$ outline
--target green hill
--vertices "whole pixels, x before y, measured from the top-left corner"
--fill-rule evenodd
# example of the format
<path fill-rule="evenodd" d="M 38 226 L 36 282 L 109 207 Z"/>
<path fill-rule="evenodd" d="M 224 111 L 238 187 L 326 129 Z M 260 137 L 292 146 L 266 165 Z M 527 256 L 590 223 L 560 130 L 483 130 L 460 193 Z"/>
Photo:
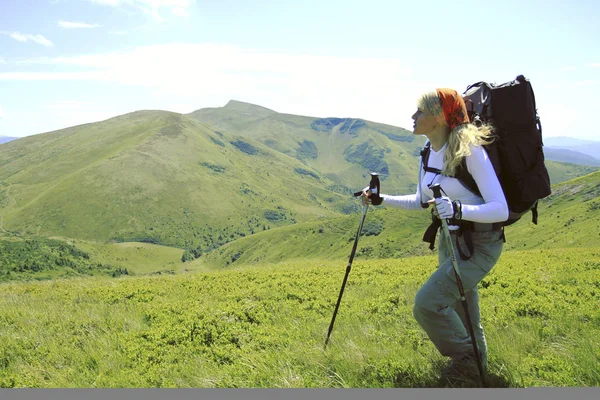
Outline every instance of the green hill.
<path fill-rule="evenodd" d="M 381 173 L 382 187 L 388 193 L 409 193 L 414 191 L 417 172 L 417 155 L 424 139 L 404 129 L 355 118 L 317 118 L 284 114 L 255 105 L 232 101 L 224 107 L 198 110 L 188 115 L 162 111 L 139 111 L 100 122 L 27 137 L 0 146 L 0 233 L 45 237 L 55 236 L 101 242 L 141 242 L 187 249 L 197 255 L 238 239 L 279 227 L 333 219 L 360 212 L 360 207 L 351 193 L 367 185 L 369 171 Z M 553 182 L 569 179 L 594 170 L 586 167 L 548 162 Z M 390 253 L 414 254 L 415 249 Z"/>
<path fill-rule="evenodd" d="M 299 162 L 250 139 L 214 131 L 209 127 L 186 116 L 159 111 L 133 113 L 97 123 L 30 137 L 3 145 L 0 151 L 0 229 L 44 236 L 59 236 L 95 240 L 138 241 L 184 247 L 199 246 L 209 248 L 260 230 L 287 224 L 336 216 L 354 209 L 347 193 L 341 187 L 338 192 L 327 189 L 339 185 Z"/>
<path fill-rule="evenodd" d="M 234 241 L 208 253 L 198 260 L 202 264 L 213 267 L 222 267 L 234 265 L 258 265 L 300 259 L 314 259 L 341 260 L 349 256 L 361 217 L 360 213 L 355 215 L 341 217 L 329 220 L 304 223 L 263 232 Z M 402 257 L 428 254 L 429 250 L 421 238 L 428 225 L 428 215 L 424 212 L 409 212 L 401 210 L 373 209 L 367 215 L 356 253 L 356 258 L 375 258 Z"/>
<path fill-rule="evenodd" d="M 228 131 L 260 142 L 279 152 L 296 159 L 334 181 L 343 186 L 351 188 L 363 187 L 365 179 L 371 171 L 378 172 L 388 189 L 394 191 L 403 191 L 412 190 L 416 187 L 414 183 L 418 168 L 415 160 L 425 141 L 423 137 L 415 137 L 412 132 L 405 129 L 354 118 L 317 118 L 279 113 L 251 104 L 231 100 L 226 106 L 219 108 L 211 108 L 198 110 L 188 115 L 212 126 L 219 130 Z"/>
<path fill-rule="evenodd" d="M 350 215 L 296 224 L 263 231 L 235 240 L 212 251 L 206 252 L 196 261 L 181 263 L 183 250 L 146 243 L 95 243 L 79 240 L 32 238 L 26 240 L 17 238 L 1 238 L 0 280 L 31 279 L 43 279 L 96 274 L 117 276 L 122 273 L 133 275 L 164 273 L 177 273 L 227 267 L 254 266 L 299 260 L 309 263 L 315 260 L 335 261 L 341 264 L 348 258 L 360 219 L 360 213 Z M 506 228 L 507 241 L 505 247 L 506 251 L 535 248 L 597 247 L 600 242 L 600 171 L 554 186 L 552 195 L 540 202 L 538 226 L 531 223 L 529 214 L 516 224 Z M 429 222 L 428 211 L 407 211 L 383 207 L 370 207 L 357 250 L 356 259 L 361 260 L 408 257 L 432 254 L 421 238 Z M 57 257 L 49 257 L 47 253 L 61 255 L 65 246 L 84 254 L 84 258 L 68 257 L 73 263 L 55 262 Z M 24 246 L 31 242 L 36 246 Z"/>
<path fill-rule="evenodd" d="M 294 157 L 337 182 L 349 188 L 363 187 L 368 172 L 374 171 L 382 174 L 382 184 L 389 193 L 403 193 L 412 192 L 416 189 L 415 182 L 418 171 L 417 157 L 425 141 L 425 137 L 415 137 L 410 130 L 355 118 L 318 118 L 285 114 L 255 105 L 232 100 L 223 107 L 201 109 L 193 112 L 188 115 L 218 129 L 233 132 L 241 136 L 254 139 L 284 154 Z M 547 166 L 552 183 L 557 183 L 596 171 L 598 167 L 586 166 L 546 160 Z"/>
<path fill-rule="evenodd" d="M 545 162 L 550 178 L 551 184 L 557 184 L 563 182 L 582 176 L 587 175 L 600 170 L 600 167 L 587 166 L 569 163 L 554 161 L 550 161 L 546 159 Z"/>
<path fill-rule="evenodd" d="M 116 267 L 110 264 L 103 264 L 91 259 L 89 254 L 72 245 L 60 240 L 41 238 L 32 238 L 25 240 L 18 238 L 4 239 L 0 240 L 0 281 L 25 280 L 37 279 L 39 280 L 83 276 L 106 275 L 114 277 L 129 273 L 127 269 Z"/>
<path fill-rule="evenodd" d="M 539 218 L 537 226 L 531 222 L 531 214 L 527 214 L 518 222 L 505 228 L 507 249 L 573 247 L 597 247 L 600 243 L 600 171 L 559 184 L 553 185 L 553 194 L 539 203 Z M 233 265 L 248 265 L 296 259 L 343 259 L 349 256 L 360 218 L 360 213 L 350 216 L 346 216 L 326 221 L 311 222 L 272 230 L 237 240 L 205 255 L 201 261 L 212 267 L 221 267 Z M 362 236 L 359 241 L 356 257 L 364 259 L 400 257 L 431 254 L 427 243 L 422 241 L 423 234 L 430 222 L 428 210 L 413 211 L 371 206 L 366 218 Z"/>
<path fill-rule="evenodd" d="M 520 221 L 512 227 L 507 228 L 507 249 L 582 247 L 598 247 L 600 243 L 600 171 L 557 184 L 553 186 L 553 193 L 540 203 L 540 214 L 538 225 L 531 224 L 530 220 Z"/>

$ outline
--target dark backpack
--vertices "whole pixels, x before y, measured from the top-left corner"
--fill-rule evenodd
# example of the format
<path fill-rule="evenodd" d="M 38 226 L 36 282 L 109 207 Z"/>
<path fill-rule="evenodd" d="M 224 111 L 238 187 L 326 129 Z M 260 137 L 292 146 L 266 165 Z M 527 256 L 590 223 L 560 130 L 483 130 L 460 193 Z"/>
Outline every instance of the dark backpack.
<path fill-rule="evenodd" d="M 528 211 L 532 211 L 532 223 L 537 224 L 538 215 L 537 206 L 539 200 L 551 194 L 551 187 L 549 175 L 544 163 L 541 121 L 537 113 L 534 94 L 531 84 L 523 75 L 519 75 L 516 80 L 499 85 L 482 82 L 475 83 L 467 87 L 463 95 L 471 123 L 478 125 L 485 123 L 492 125 L 495 139 L 492 144 L 484 146 L 493 165 L 505 195 L 510 212 L 508 220 L 500 224 L 506 227 L 516 222 Z M 457 170 L 455 177 L 470 190 L 480 196 L 476 183 L 466 168 L 466 159 Z M 428 145 L 422 152 L 425 167 L 427 167 Z"/>

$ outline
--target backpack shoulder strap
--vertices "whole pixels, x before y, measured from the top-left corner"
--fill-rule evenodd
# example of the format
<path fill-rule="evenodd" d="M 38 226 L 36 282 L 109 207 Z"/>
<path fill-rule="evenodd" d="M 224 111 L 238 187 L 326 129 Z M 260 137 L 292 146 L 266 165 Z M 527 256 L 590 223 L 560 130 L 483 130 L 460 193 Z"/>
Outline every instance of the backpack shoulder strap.
<path fill-rule="evenodd" d="M 476 183 L 474 179 L 468 170 L 466 161 L 466 157 L 463 157 L 461 164 L 457 168 L 455 174 L 455 178 L 459 180 L 462 185 L 472 192 L 481 197 L 481 194 Z"/>
<path fill-rule="evenodd" d="M 426 209 L 429 208 L 429 204 L 423 201 L 420 186 L 421 188 L 421 179 L 423 175 L 423 171 L 427 171 L 430 170 L 428 166 L 428 159 L 429 157 L 431 144 L 429 140 L 427 140 L 423 148 L 420 153 L 420 157 L 421 159 L 418 176 L 419 177 L 417 185 L 417 191 L 420 196 L 419 200 L 422 208 Z"/>
<path fill-rule="evenodd" d="M 467 157 L 463 158 L 461 163 L 456 170 L 454 177 L 460 181 L 467 189 L 473 192 L 478 195 L 481 195 L 476 183 L 474 179 L 468 170 L 466 163 L 466 158 Z M 424 148 L 421 152 L 422 162 L 423 160 L 423 171 L 430 172 L 440 174 L 441 170 L 434 168 L 428 166 L 428 160 L 431 146 L 430 142 L 427 142 Z"/>
<path fill-rule="evenodd" d="M 428 161 L 430 153 L 431 145 L 432 144 L 428 141 L 421 152 L 421 155 L 423 163 L 423 170 L 427 172 L 430 172 L 438 174 L 441 173 L 441 170 L 434 168 L 428 166 Z"/>

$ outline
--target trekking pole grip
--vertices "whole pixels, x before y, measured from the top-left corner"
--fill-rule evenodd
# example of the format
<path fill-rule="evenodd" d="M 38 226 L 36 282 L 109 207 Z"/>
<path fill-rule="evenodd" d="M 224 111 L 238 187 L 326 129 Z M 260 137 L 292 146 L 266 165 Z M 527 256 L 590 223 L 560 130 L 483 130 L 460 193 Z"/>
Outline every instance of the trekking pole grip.
<path fill-rule="evenodd" d="M 434 197 L 435 198 L 437 199 L 442 197 L 441 188 L 440 184 L 438 183 L 437 183 L 429 187 L 433 191 Z"/>
<path fill-rule="evenodd" d="M 380 195 L 380 183 L 378 173 L 373 172 L 369 174 L 371 175 L 371 180 L 368 187 L 366 187 L 361 191 L 354 192 L 354 196 L 357 197 L 362 195 L 364 191 L 369 190 L 370 192 L 369 199 L 371 200 L 371 204 L 375 205 L 379 205 L 383 202 L 383 198 Z"/>
<path fill-rule="evenodd" d="M 369 175 L 371 175 L 371 180 L 369 186 L 369 187 L 371 194 L 370 198 L 373 205 L 377 205 L 381 204 L 383 200 L 380 196 L 380 183 L 378 175 L 378 173 L 373 172 Z"/>

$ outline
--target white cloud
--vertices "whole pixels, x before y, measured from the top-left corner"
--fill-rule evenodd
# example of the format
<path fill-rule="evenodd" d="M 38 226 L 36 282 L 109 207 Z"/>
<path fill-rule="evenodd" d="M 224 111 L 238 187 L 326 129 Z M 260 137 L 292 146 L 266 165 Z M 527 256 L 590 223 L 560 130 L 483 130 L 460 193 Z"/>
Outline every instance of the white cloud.
<path fill-rule="evenodd" d="M 4 59 L 0 57 L 0 64 L 6 64 L 7 63 Z"/>
<path fill-rule="evenodd" d="M 576 67 L 574 66 L 566 66 L 568 67 L 563 67 L 559 69 L 562 71 L 575 71 L 576 69 Z"/>
<path fill-rule="evenodd" d="M 102 25 L 96 24 L 91 24 L 79 22 L 75 22 L 65 21 L 60 20 L 59 22 L 58 20 L 58 26 L 68 29 L 87 28 L 96 28 L 101 26 Z"/>
<path fill-rule="evenodd" d="M 600 67 L 600 63 L 588 63 L 587 66 L 592 67 Z"/>
<path fill-rule="evenodd" d="M 402 126 L 407 126 L 411 118 L 396 110 L 412 110 L 415 106 L 415 100 L 426 85 L 421 85 L 411 79 L 411 70 L 400 60 L 393 58 L 361 58 L 307 55 L 249 50 L 227 45 L 203 44 L 170 44 L 141 47 L 125 52 L 54 58 L 42 58 L 20 61 L 48 66 L 45 72 L 14 72 L 0 73 L 0 80 L 85 80 L 148 88 L 165 98 L 176 98 L 179 104 L 223 104 L 231 99 L 256 103 L 277 111 L 314 116 L 355 116 L 380 122 L 398 124 L 399 119 L 391 120 L 389 115 L 402 119 Z M 75 72 L 53 72 L 56 66 L 77 68 Z"/>
<path fill-rule="evenodd" d="M 173 15 L 180 17 L 186 17 L 190 15 L 190 11 L 196 0 L 87 0 L 91 2 L 102 5 L 117 7 L 124 6 L 131 6 L 153 17 L 156 21 L 161 22 L 163 21 L 161 14 L 162 9 L 168 9 Z"/>
<path fill-rule="evenodd" d="M 69 101 L 59 101 L 48 105 L 43 108 L 57 110 L 76 110 L 93 109 L 94 105 L 92 103 L 80 101 Z"/>
<path fill-rule="evenodd" d="M 32 41 L 37 43 L 48 47 L 53 46 L 53 43 L 42 35 L 37 34 L 37 35 L 28 34 L 24 34 L 19 32 L 11 32 L 1 31 L 0 33 L 9 36 L 14 39 L 18 41 L 25 42 Z"/>
<path fill-rule="evenodd" d="M 1 106 L 0 107 L 0 119 L 4 118 L 5 116 L 5 114 Z"/>

